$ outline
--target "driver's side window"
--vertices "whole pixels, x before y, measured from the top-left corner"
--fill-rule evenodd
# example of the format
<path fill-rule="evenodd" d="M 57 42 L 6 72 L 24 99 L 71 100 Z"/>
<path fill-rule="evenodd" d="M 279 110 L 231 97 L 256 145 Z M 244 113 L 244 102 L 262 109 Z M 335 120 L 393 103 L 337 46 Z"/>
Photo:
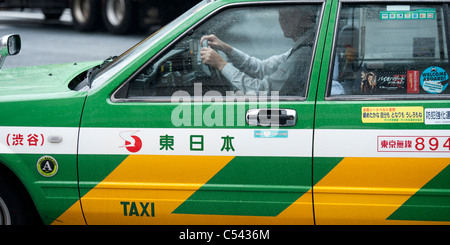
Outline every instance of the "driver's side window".
<path fill-rule="evenodd" d="M 199 90 L 203 94 L 211 91 L 218 92 L 225 97 L 228 91 L 236 92 L 240 90 L 243 94 L 278 91 L 280 96 L 304 96 L 309 73 L 317 27 L 320 5 L 266 5 L 262 6 L 240 7 L 232 8 L 220 12 L 187 34 L 146 67 L 129 82 L 126 98 L 133 99 L 145 99 L 151 97 L 169 97 L 178 91 L 183 91 L 192 96 L 199 96 Z M 221 70 L 203 63 L 200 52 L 204 44 L 200 43 L 201 38 L 207 35 L 214 35 L 222 41 L 233 48 L 233 52 L 227 55 L 219 49 L 215 51 L 230 65 Z M 299 18 L 300 12 L 289 13 L 296 9 L 309 13 L 314 13 L 309 24 Z M 291 30 L 287 30 L 283 25 L 282 16 L 288 17 L 288 21 L 295 23 Z M 302 32 L 295 35 L 292 31 Z"/>

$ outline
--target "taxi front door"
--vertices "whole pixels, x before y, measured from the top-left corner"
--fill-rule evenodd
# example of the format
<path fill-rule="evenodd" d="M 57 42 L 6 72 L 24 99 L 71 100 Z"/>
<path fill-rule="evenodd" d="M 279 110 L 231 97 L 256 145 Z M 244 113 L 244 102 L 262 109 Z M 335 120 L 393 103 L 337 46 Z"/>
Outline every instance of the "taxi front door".
<path fill-rule="evenodd" d="M 311 68 L 320 64 L 321 52 L 320 45 L 323 39 L 314 29 L 314 42 L 306 48 L 311 50 L 310 57 L 306 57 L 306 76 L 302 81 L 306 88 L 299 94 L 292 91 L 281 94 L 277 91 L 253 96 L 239 96 L 239 92 L 226 85 L 220 85 L 209 78 L 220 75 L 197 62 L 201 35 L 226 28 L 231 36 L 242 35 L 233 40 L 224 34 L 220 37 L 247 52 L 255 52 L 247 35 L 258 35 L 250 30 L 261 30 L 274 31 L 276 35 L 261 35 L 262 40 L 275 45 L 259 49 L 257 55 L 269 57 L 274 54 L 287 52 L 292 46 L 292 40 L 285 38 L 278 24 L 279 8 L 293 7 L 286 5 L 253 3 L 214 12 L 213 16 L 183 34 L 133 74 L 122 79 L 118 76 L 113 82 L 91 92 L 87 99 L 81 124 L 79 150 L 79 182 L 82 207 L 87 224 L 313 224 L 312 189 L 312 143 L 314 110 L 318 73 L 310 72 Z M 325 4 L 316 1 L 308 5 L 303 0 L 301 4 L 291 3 L 297 7 L 312 6 L 317 15 L 315 28 L 321 28 L 320 22 Z M 248 21 L 250 15 L 254 20 Z"/>

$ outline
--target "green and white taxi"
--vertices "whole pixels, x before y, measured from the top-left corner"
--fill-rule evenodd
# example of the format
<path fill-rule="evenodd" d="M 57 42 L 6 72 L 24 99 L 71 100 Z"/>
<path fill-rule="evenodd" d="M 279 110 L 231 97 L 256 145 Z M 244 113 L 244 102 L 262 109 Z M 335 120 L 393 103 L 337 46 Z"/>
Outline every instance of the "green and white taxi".
<path fill-rule="evenodd" d="M 37 222 L 48 224 L 407 224 L 447 224 L 450 220 L 450 142 L 449 33 L 450 15 L 448 1 L 319 0 L 267 1 L 222 0 L 218 1 L 203 1 L 162 29 L 119 56 L 103 61 L 5 69 L 0 69 L 0 224 L 17 224 Z M 1 60 L 20 51 L 20 38 L 11 34 L 1 40 Z"/>

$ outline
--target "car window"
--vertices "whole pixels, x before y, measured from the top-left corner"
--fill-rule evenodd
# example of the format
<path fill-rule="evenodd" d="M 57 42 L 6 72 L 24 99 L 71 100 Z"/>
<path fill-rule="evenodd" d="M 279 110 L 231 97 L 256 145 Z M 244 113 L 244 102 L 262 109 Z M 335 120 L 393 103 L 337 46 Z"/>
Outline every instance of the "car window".
<path fill-rule="evenodd" d="M 244 94 L 258 95 L 262 93 L 270 94 L 274 91 L 280 96 L 305 96 L 318 25 L 318 16 L 321 5 L 260 5 L 245 7 L 235 7 L 222 11 L 205 21 L 191 32 L 188 33 L 152 62 L 142 69 L 129 80 L 127 86 L 122 87 L 128 91 L 117 93 L 116 98 L 139 99 L 170 97 L 175 93 L 193 96 L 209 94 L 225 96 L 231 94 L 239 95 Z M 202 49 L 206 46 L 213 49 L 208 51 L 210 55 L 215 52 L 227 64 L 220 69 L 208 63 L 203 62 Z M 209 35 L 208 41 L 212 43 L 214 37 L 231 47 L 231 51 L 206 43 L 201 44 L 201 38 Z"/>
<path fill-rule="evenodd" d="M 180 16 L 156 32 L 134 46 L 130 49 L 125 52 L 118 57 L 112 60 L 107 59 L 103 66 L 94 73 L 90 79 L 92 82 L 91 88 L 95 88 L 101 86 L 105 82 L 130 63 L 131 63 L 146 50 L 147 50 L 154 45 L 163 37 L 172 31 L 178 26 L 182 23 L 188 20 L 194 14 L 199 11 L 211 2 L 204 0 L 197 4 Z"/>
<path fill-rule="evenodd" d="M 345 95 L 351 95 L 359 98 L 362 96 L 366 99 L 374 98 L 381 95 L 395 95 L 407 97 L 413 97 L 419 94 L 425 94 L 437 97 L 443 94 L 449 94 L 448 83 L 448 74 L 450 70 L 448 60 L 448 24 L 443 5 L 433 4 L 422 5 L 412 4 L 395 5 L 377 4 L 366 4 L 362 5 L 350 4 L 343 4 L 339 13 L 339 19 L 334 49 L 333 66 L 330 77 L 328 96 L 336 98 Z"/>

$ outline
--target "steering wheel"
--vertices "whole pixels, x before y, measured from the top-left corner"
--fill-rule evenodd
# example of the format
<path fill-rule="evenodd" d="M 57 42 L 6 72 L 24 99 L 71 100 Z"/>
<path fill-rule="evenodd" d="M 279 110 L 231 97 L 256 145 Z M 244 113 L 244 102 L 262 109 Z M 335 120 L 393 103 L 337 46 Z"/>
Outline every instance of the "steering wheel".
<path fill-rule="evenodd" d="M 222 76 L 220 71 L 215 68 L 212 67 L 204 64 L 201 59 L 200 54 L 200 52 L 198 52 L 197 56 L 198 61 L 202 63 L 201 64 L 203 72 L 209 76 L 211 76 L 211 79 L 221 82 L 223 85 L 227 86 L 227 84 L 223 81 L 227 79 L 222 79 Z M 204 47 L 208 47 L 208 40 L 204 40 L 200 45 L 199 51 L 200 49 Z M 219 51 L 215 50 L 217 52 L 220 54 Z"/>
<path fill-rule="evenodd" d="M 200 65 L 202 72 L 203 72 L 208 76 L 212 76 L 212 68 L 205 64 L 203 62 L 201 58 L 200 50 L 201 50 L 204 44 L 201 44 L 200 44 L 198 49 L 197 56 L 197 60 L 198 64 L 202 64 Z M 206 45 L 207 45 L 207 41 L 206 39 L 203 43 L 206 41 Z M 204 46 L 206 47 L 208 46 Z"/>

